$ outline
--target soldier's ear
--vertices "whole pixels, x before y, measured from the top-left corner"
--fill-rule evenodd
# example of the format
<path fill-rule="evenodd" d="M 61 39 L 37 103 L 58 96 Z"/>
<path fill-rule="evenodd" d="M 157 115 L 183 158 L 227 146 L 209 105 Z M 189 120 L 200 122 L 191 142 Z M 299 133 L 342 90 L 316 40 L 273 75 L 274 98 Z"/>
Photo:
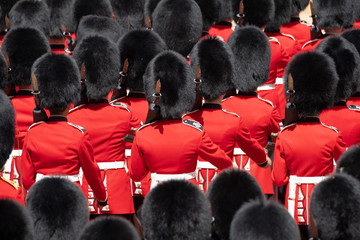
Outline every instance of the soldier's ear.
<path fill-rule="evenodd" d="M 86 70 L 85 63 L 82 63 L 81 68 L 81 79 L 83 82 L 86 78 Z"/>
<path fill-rule="evenodd" d="M 149 16 L 146 16 L 146 24 L 148 29 L 152 29 L 152 24 Z"/>
<path fill-rule="evenodd" d="M 6 31 L 9 31 L 10 29 L 10 25 L 11 27 L 10 22 L 8 16 L 6 15 L 5 17 Z"/>

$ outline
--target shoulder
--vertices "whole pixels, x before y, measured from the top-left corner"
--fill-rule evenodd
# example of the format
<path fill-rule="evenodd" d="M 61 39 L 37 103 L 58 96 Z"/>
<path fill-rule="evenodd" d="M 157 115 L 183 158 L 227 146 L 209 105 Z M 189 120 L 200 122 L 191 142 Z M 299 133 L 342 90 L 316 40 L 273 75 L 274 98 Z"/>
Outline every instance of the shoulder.
<path fill-rule="evenodd" d="M 291 34 L 281 33 L 282 36 L 287 37 L 295 41 L 296 40 L 295 37 L 294 38 Z"/>
<path fill-rule="evenodd" d="M 320 40 L 318 39 L 314 39 L 312 40 L 311 40 L 305 43 L 302 47 L 302 49 L 303 49 L 318 42 Z"/>
<path fill-rule="evenodd" d="M 349 105 L 348 107 L 350 110 L 359 112 L 360 110 L 360 106 L 356 105 Z"/>
<path fill-rule="evenodd" d="M 258 96 L 258 99 L 263 102 L 272 107 L 275 107 L 273 103 L 269 100 L 264 99 Z"/>
<path fill-rule="evenodd" d="M 274 37 L 268 37 L 269 41 L 269 42 L 278 43 L 276 44 L 281 45 L 280 41 L 276 38 Z"/>
<path fill-rule="evenodd" d="M 337 133 L 339 133 L 339 131 L 336 127 L 330 126 L 327 125 L 321 122 L 321 125 L 326 128 L 331 130 Z"/>
<path fill-rule="evenodd" d="M 158 122 L 156 121 L 154 122 L 148 123 L 143 125 L 137 129 L 137 132 L 139 132 L 144 129 Z"/>
<path fill-rule="evenodd" d="M 297 123 L 293 123 L 291 124 L 290 124 L 284 127 L 280 132 L 281 133 L 285 132 L 291 128 L 294 128 L 292 127 L 296 126 Z"/>
<path fill-rule="evenodd" d="M 85 133 L 86 131 L 86 129 L 78 125 L 72 124 L 74 123 L 67 122 L 68 125 L 81 132 L 81 133 Z"/>
<path fill-rule="evenodd" d="M 120 101 L 123 101 L 128 98 L 125 96 L 118 98 L 111 101 L 110 100 L 110 104 L 116 103 Z"/>
<path fill-rule="evenodd" d="M 200 109 L 195 110 L 190 112 L 186 112 L 188 113 L 183 114 L 182 118 L 190 117 L 190 118 L 194 115 L 198 113 L 200 113 Z"/>
<path fill-rule="evenodd" d="M 300 20 L 299 23 L 307 27 L 312 27 L 312 24 L 307 22 L 308 21 Z"/>
<path fill-rule="evenodd" d="M 14 182 L 4 178 L 5 177 L 0 176 L 0 181 L 4 182 L 5 184 L 9 186 L 15 190 L 18 190 L 19 186 Z"/>
<path fill-rule="evenodd" d="M 237 118 L 241 117 L 239 115 L 233 112 L 227 111 L 226 109 L 222 109 L 223 112 L 230 115 L 235 117 Z"/>
<path fill-rule="evenodd" d="M 185 119 L 181 121 L 183 122 L 182 123 L 186 125 L 194 128 L 202 132 L 203 132 L 203 126 L 198 122 L 193 120 Z"/>
<path fill-rule="evenodd" d="M 46 122 L 43 121 L 38 122 L 34 123 L 31 125 L 30 126 L 28 129 L 28 132 L 29 130 L 41 125 L 41 124 Z"/>
<path fill-rule="evenodd" d="M 84 107 L 86 105 L 84 104 L 77 106 L 71 109 L 70 108 L 69 114 L 75 112 L 75 111 L 80 109 Z"/>
<path fill-rule="evenodd" d="M 121 102 L 111 102 L 110 104 L 111 106 L 120 108 L 125 110 L 129 112 L 130 112 L 130 110 L 126 104 Z"/>

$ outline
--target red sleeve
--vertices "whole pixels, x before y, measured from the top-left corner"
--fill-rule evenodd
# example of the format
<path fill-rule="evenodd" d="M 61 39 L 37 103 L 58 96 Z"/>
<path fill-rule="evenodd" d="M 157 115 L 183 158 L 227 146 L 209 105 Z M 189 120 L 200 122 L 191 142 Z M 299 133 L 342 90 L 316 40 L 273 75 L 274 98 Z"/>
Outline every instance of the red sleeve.
<path fill-rule="evenodd" d="M 198 154 L 203 159 L 209 162 L 221 170 L 233 166 L 233 164 L 231 160 L 223 150 L 219 148 L 216 144 L 214 144 L 208 135 L 204 132 L 203 133 Z"/>
<path fill-rule="evenodd" d="M 267 161 L 266 159 L 266 155 L 265 151 L 261 146 L 255 139 L 251 137 L 250 132 L 248 128 L 244 126 L 244 124 L 241 118 L 240 117 L 239 125 L 237 133 L 237 138 L 236 140 L 238 145 L 246 154 L 248 156 L 254 161 L 258 164 L 261 164 Z"/>
<path fill-rule="evenodd" d="M 288 181 L 289 180 L 288 171 L 285 158 L 285 155 L 283 151 L 280 134 L 276 140 L 274 154 L 273 166 L 272 173 L 272 177 L 273 183 L 277 186 L 281 186 L 285 185 Z"/>
<path fill-rule="evenodd" d="M 139 128 L 142 124 L 142 123 L 135 115 L 130 112 L 131 116 L 130 117 L 130 126 L 134 128 Z"/>
<path fill-rule="evenodd" d="M 32 161 L 30 152 L 29 145 L 31 141 L 29 136 L 29 132 L 28 132 L 25 137 L 22 153 L 21 160 L 21 172 L 23 185 L 26 191 L 30 189 L 30 188 L 35 182 L 36 172 L 35 174 L 34 167 Z"/>
<path fill-rule="evenodd" d="M 333 151 L 333 156 L 336 162 L 337 162 L 340 157 L 342 154 L 346 149 L 346 144 L 343 139 L 343 137 L 341 133 L 339 133 L 337 138 L 336 139 L 335 145 Z"/>
<path fill-rule="evenodd" d="M 270 120 L 271 122 L 270 126 L 272 127 L 269 130 L 269 136 L 272 133 L 276 133 L 280 131 L 280 127 L 279 123 L 282 121 L 281 118 L 280 114 L 279 113 L 275 107 L 273 107 L 272 115 Z"/>
<path fill-rule="evenodd" d="M 83 138 L 82 138 L 79 150 L 79 156 L 80 164 L 84 173 L 84 175 L 87 181 L 91 187 L 94 193 L 96 198 L 100 201 L 105 201 L 107 197 L 106 194 L 105 188 L 103 182 L 101 178 L 100 170 L 97 164 L 94 159 L 93 150 L 88 134 L 85 131 Z"/>
<path fill-rule="evenodd" d="M 146 176 L 149 171 L 147 165 L 146 165 L 144 157 L 138 144 L 138 137 L 135 137 L 132 145 L 131 152 L 131 158 L 128 159 L 128 166 L 130 174 L 130 177 L 135 181 L 140 181 Z"/>

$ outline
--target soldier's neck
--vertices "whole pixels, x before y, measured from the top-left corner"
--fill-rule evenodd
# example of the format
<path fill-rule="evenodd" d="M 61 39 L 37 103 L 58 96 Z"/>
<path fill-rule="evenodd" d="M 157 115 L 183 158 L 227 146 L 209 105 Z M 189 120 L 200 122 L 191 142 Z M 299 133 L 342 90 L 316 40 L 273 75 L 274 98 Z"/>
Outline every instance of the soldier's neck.
<path fill-rule="evenodd" d="M 222 104 L 221 103 L 222 101 L 225 95 L 226 94 L 222 94 L 222 95 L 215 99 L 211 100 L 205 99 L 205 103 Z"/>

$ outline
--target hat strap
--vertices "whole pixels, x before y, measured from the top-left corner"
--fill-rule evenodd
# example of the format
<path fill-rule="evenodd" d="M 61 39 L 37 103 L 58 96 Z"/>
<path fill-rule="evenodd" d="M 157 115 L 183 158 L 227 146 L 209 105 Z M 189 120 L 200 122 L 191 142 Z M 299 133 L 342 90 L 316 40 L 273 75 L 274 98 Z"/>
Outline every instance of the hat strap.
<path fill-rule="evenodd" d="M 161 95 L 161 82 L 160 78 L 159 78 L 156 83 L 155 91 L 153 94 L 153 98 L 154 96 L 153 102 L 149 104 L 149 109 L 146 120 L 146 124 L 156 121 L 160 119 L 160 108 L 159 103 Z"/>
<path fill-rule="evenodd" d="M 122 71 L 120 72 L 120 76 L 117 88 L 115 89 L 113 89 L 113 94 L 111 98 L 111 101 L 127 96 L 126 85 L 126 79 L 128 75 L 127 73 L 128 71 L 128 58 L 126 58 L 124 62 L 124 65 Z"/>
<path fill-rule="evenodd" d="M 239 4 L 239 13 L 237 14 L 238 20 L 238 22 L 237 22 L 239 26 L 243 26 L 243 21 L 245 16 L 244 11 L 244 7 L 243 0 L 241 0 Z"/>
<path fill-rule="evenodd" d="M 197 68 L 196 73 L 196 78 L 194 80 L 195 86 L 196 96 L 194 104 L 192 108 L 192 111 L 196 110 L 200 108 L 201 108 L 202 104 L 202 95 L 200 89 L 200 85 L 202 81 L 201 78 L 201 71 L 200 64 Z"/>
<path fill-rule="evenodd" d="M 33 111 L 33 119 L 34 123 L 41 121 L 46 121 L 48 118 L 46 113 L 42 107 L 41 109 L 39 95 L 40 93 L 36 76 L 35 76 L 34 72 L 31 73 L 32 85 L 33 89 L 32 93 L 34 96 L 35 100 L 35 104 L 36 106 Z"/>

